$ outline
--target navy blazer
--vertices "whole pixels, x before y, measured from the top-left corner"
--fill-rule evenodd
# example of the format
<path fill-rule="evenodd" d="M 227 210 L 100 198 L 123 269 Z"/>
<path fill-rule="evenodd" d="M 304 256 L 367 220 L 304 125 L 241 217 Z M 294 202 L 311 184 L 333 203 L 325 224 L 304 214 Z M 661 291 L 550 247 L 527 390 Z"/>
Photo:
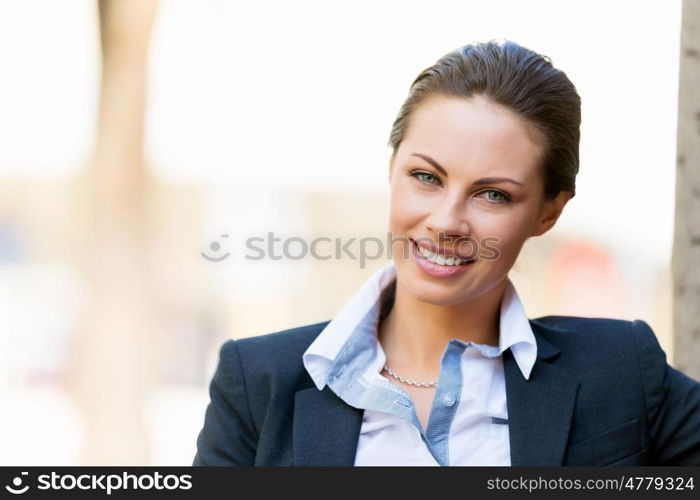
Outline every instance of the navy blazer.
<path fill-rule="evenodd" d="M 549 316 L 529 320 L 537 342 L 537 358 L 529 380 L 524 379 L 509 348 L 503 355 L 512 466 L 583 466 L 700 465 L 700 383 L 669 365 L 654 333 L 646 322 L 561 316 Z M 226 341 L 220 349 L 218 365 L 210 385 L 210 401 L 205 413 L 193 465 L 232 466 L 353 466 L 364 410 L 349 406 L 326 386 L 319 392 L 302 364 L 302 354 L 329 321 L 314 324 L 253 337 Z"/>

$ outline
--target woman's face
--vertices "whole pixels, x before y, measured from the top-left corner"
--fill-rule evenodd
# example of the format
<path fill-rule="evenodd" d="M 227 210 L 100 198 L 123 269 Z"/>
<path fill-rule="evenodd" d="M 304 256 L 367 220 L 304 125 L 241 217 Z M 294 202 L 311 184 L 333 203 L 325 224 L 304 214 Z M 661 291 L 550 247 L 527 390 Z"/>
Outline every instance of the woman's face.
<path fill-rule="evenodd" d="M 508 109 L 479 96 L 467 100 L 437 95 L 429 97 L 414 110 L 405 136 L 390 162 L 389 175 L 391 194 L 389 229 L 393 240 L 392 251 L 399 279 L 404 287 L 419 300 L 436 305 L 454 305 L 476 298 L 503 282 L 528 237 L 543 234 L 554 224 L 571 193 L 563 192 L 553 201 L 542 201 L 544 183 L 539 167 L 543 150 L 523 121 Z M 431 264 L 417 251 L 416 240 L 436 249 L 454 250 L 474 261 L 459 268 Z"/>

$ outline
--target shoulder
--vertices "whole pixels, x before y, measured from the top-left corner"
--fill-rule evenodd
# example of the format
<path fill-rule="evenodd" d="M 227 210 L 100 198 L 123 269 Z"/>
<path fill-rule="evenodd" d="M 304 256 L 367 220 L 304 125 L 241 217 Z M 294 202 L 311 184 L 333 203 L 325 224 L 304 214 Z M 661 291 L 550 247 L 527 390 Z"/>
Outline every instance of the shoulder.
<path fill-rule="evenodd" d="M 665 354 L 661 348 L 655 333 L 649 324 L 641 319 L 628 320 L 613 318 L 564 316 L 545 316 L 529 320 L 531 325 L 538 334 L 557 345 L 563 351 L 575 351 L 582 354 L 603 349 L 612 350 L 624 355 L 628 354 L 636 357 L 650 356 L 665 360 Z"/>
<path fill-rule="evenodd" d="M 299 326 L 287 329 L 249 337 L 242 338 L 235 341 L 241 351 L 252 352 L 258 351 L 270 354 L 281 352 L 289 353 L 298 352 L 300 357 L 306 349 L 328 324 L 330 320 Z"/>
<path fill-rule="evenodd" d="M 532 322 L 562 331 L 566 331 L 574 334 L 579 333 L 599 333 L 604 332 L 629 330 L 635 321 L 614 318 L 590 317 L 567 316 L 557 315 L 550 315 L 529 320 Z"/>
<path fill-rule="evenodd" d="M 299 326 L 287 329 L 244 338 L 227 340 L 221 345 L 219 353 L 219 364 L 227 366 L 237 365 L 235 371 L 239 372 L 243 378 L 252 383 L 263 380 L 284 379 L 292 384 L 308 378 L 302 358 L 304 352 L 330 321 L 326 320 L 321 322 Z"/>
<path fill-rule="evenodd" d="M 600 337 L 612 339 L 628 337 L 655 335 L 648 323 L 641 319 L 629 320 L 613 318 L 549 315 L 529 320 L 532 326 L 548 335 L 554 336 L 589 340 Z"/>

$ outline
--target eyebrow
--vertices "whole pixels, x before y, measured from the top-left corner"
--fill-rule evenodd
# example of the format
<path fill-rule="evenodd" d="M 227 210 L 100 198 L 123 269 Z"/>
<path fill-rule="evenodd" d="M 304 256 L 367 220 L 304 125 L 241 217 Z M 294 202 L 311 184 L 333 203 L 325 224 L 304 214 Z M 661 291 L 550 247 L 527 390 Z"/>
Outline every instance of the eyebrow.
<path fill-rule="evenodd" d="M 474 182 L 475 185 L 492 184 L 505 182 L 509 182 L 524 187 L 523 184 L 513 179 L 505 177 L 489 177 L 480 179 Z M 429 156 L 418 153 L 412 153 L 412 156 L 416 156 L 421 158 L 435 167 L 443 176 L 448 177 L 446 170 L 436 161 Z"/>

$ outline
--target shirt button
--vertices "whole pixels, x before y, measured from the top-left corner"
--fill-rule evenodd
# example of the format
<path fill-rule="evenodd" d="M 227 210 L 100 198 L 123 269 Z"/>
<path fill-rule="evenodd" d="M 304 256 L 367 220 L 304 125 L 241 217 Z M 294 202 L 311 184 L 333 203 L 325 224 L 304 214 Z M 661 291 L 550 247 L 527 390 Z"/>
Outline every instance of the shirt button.
<path fill-rule="evenodd" d="M 455 401 L 454 400 L 451 396 L 447 395 L 445 395 L 442 399 L 442 403 L 446 406 L 451 406 L 453 405 Z"/>

